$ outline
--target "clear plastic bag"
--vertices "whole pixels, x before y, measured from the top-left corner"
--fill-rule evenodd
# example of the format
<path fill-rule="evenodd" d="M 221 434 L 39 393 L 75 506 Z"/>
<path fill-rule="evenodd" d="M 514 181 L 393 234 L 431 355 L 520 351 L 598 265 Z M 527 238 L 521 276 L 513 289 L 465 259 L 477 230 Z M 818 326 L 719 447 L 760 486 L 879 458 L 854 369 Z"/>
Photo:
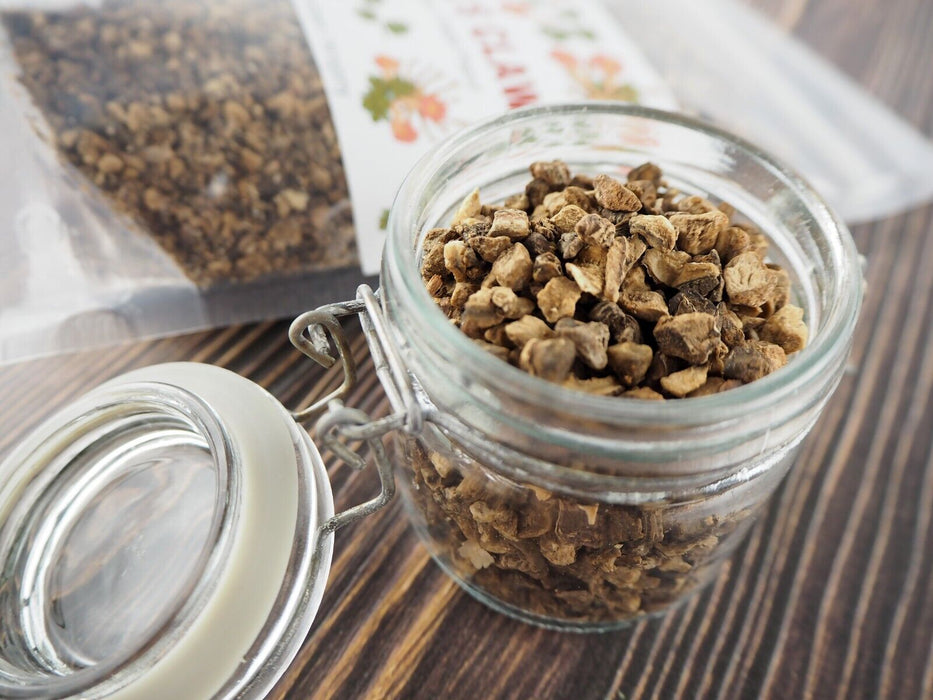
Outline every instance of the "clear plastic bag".
<path fill-rule="evenodd" d="M 0 194 L 0 360 L 295 313 L 333 295 L 335 285 L 349 292 L 360 276 L 343 165 L 318 72 L 288 0 L 166 0 L 107 0 L 89 5 L 66 2 L 12 2 L 0 5 L 0 159 L 9 165 Z"/>
<path fill-rule="evenodd" d="M 685 111 L 698 115 L 748 139 L 783 159 L 804 175 L 847 222 L 854 223 L 892 215 L 933 197 L 933 144 L 835 68 L 753 10 L 735 0 L 651 0 L 605 0 L 610 10 L 625 24 L 649 60 L 673 90 Z"/>

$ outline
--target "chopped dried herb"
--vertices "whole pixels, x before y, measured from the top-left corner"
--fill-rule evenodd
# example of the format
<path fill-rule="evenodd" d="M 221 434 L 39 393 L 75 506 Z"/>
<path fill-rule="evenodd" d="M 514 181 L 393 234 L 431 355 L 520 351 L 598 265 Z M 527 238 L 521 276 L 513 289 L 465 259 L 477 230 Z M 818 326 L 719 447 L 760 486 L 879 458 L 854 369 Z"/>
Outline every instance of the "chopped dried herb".
<path fill-rule="evenodd" d="M 21 81 L 50 126 L 52 143 L 60 156 L 105 195 L 112 207 L 133 219 L 171 255 L 186 274 L 201 287 L 355 264 L 355 238 L 341 156 L 321 80 L 290 4 L 284 0 L 256 3 L 249 0 L 184 1 L 105 0 L 98 6 L 76 4 L 73 9 L 4 11 L 0 16 L 10 38 Z"/>
<path fill-rule="evenodd" d="M 411 466 L 413 481 L 408 492 L 423 517 L 434 547 L 453 571 L 494 598 L 532 614 L 565 621 L 586 622 L 620 621 L 665 607 L 702 583 L 726 540 L 750 514 L 747 509 L 706 516 L 667 505 L 621 505 L 587 502 L 528 483 L 519 483 L 489 471 L 458 448 L 440 451 L 428 448 L 415 440 L 405 441 L 405 460 Z M 563 375 L 574 351 L 565 339 L 530 340 L 522 355 L 534 370 Z M 689 368 L 684 379 L 671 378 L 682 390 L 698 383 L 702 368 Z M 662 400 L 661 394 L 644 385 L 625 394 L 644 400 Z M 538 365 L 538 350 L 550 343 L 564 348 L 559 351 L 542 353 L 549 359 Z M 573 381 L 596 383 L 588 390 L 598 394 L 610 378 Z M 715 392 L 725 380 L 718 378 L 719 384 L 708 381 L 696 391 Z"/>
<path fill-rule="evenodd" d="M 422 274 L 430 292 L 448 316 L 470 336 L 509 351 L 494 353 L 524 370 L 581 391 L 638 398 L 680 398 L 717 393 L 760 378 L 786 364 L 786 355 L 802 350 L 808 338 L 803 309 L 790 303 L 790 276 L 778 266 L 765 261 L 768 239 L 750 224 L 735 220 L 735 208 L 667 187 L 660 168 L 650 162 L 631 170 L 625 183 L 608 175 L 576 176 L 560 161 L 534 163 L 526 190 L 506 199 L 506 208 L 483 205 L 478 191 L 471 192 L 459 207 L 449 228 L 429 231 L 423 247 Z M 491 289 L 496 288 L 502 304 L 494 301 Z"/>

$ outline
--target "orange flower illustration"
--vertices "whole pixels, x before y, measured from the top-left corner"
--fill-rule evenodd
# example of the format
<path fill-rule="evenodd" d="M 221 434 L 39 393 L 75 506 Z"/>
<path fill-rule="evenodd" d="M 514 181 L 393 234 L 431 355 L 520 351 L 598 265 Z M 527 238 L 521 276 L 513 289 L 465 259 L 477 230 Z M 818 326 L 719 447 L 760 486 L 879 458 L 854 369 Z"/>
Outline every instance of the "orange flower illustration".
<path fill-rule="evenodd" d="M 418 139 L 418 132 L 415 126 L 419 118 L 423 122 L 441 123 L 446 117 L 447 107 L 437 94 L 426 92 L 425 88 L 414 79 L 401 75 L 399 62 L 391 57 L 380 55 L 373 59 L 380 70 L 380 74 L 369 78 L 370 87 L 362 102 L 363 106 L 370 114 L 374 121 L 388 120 L 395 139 L 402 142 L 412 142 Z"/>
<path fill-rule="evenodd" d="M 623 65 L 613 57 L 600 53 L 593 55 L 587 60 L 582 60 L 562 49 L 556 49 L 551 52 L 551 57 L 561 65 L 581 88 L 588 99 L 615 100 L 638 102 L 638 94 L 636 88 L 628 83 L 622 82 Z"/>

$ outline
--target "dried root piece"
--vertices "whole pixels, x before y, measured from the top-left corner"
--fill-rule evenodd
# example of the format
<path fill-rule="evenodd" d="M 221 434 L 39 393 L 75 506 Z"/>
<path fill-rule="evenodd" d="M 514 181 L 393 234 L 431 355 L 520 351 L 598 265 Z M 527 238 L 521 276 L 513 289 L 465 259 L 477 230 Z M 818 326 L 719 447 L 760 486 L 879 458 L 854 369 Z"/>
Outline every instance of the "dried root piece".
<path fill-rule="evenodd" d="M 665 317 L 669 314 L 663 294 L 653 291 L 635 291 L 631 292 L 623 292 L 620 297 L 619 304 L 624 310 L 639 319 L 650 322 L 656 322 Z"/>
<path fill-rule="evenodd" d="M 529 235 L 530 231 L 530 224 L 527 213 L 524 211 L 513 209 L 502 209 L 495 212 L 492 224 L 487 235 L 492 236 L 506 236 L 512 239 L 520 239 Z"/>
<path fill-rule="evenodd" d="M 553 382 L 561 382 L 567 378 L 576 356 L 576 348 L 572 340 L 559 337 L 550 339 L 531 339 L 523 346 L 519 361 L 519 366 L 531 374 Z"/>
<path fill-rule="evenodd" d="M 589 314 L 589 319 L 603 323 L 609 328 L 611 340 L 616 343 L 627 341 L 638 343 L 642 343 L 642 335 L 640 325 L 635 318 L 627 314 L 615 303 L 604 301 L 593 307 Z"/>
<path fill-rule="evenodd" d="M 745 383 L 757 380 L 786 365 L 786 356 L 784 351 L 780 346 L 763 341 L 749 341 L 744 345 L 734 348 L 725 359 L 723 374 L 726 378 L 740 380 Z"/>
<path fill-rule="evenodd" d="M 561 232 L 570 232 L 574 231 L 578 223 L 587 215 L 584 209 L 576 205 L 569 204 L 564 206 L 554 215 L 550 219 L 551 223 Z"/>
<path fill-rule="evenodd" d="M 754 252 L 747 252 L 739 254 L 730 260 L 724 268 L 723 273 L 726 294 L 731 304 L 753 307 L 760 307 L 773 300 L 778 291 L 779 280 L 774 271 L 765 266 L 760 257 Z"/>
<path fill-rule="evenodd" d="M 668 251 L 672 251 L 678 241 L 678 233 L 671 221 L 666 216 L 654 215 L 636 215 L 631 218 L 629 225 L 631 233 L 642 237 L 650 247 Z"/>
<path fill-rule="evenodd" d="M 800 350 L 806 345 L 808 337 L 808 329 L 803 320 L 804 312 L 802 308 L 793 305 L 787 304 L 774 313 L 763 325 L 758 333 L 761 340 L 779 345 L 787 355 Z"/>
<path fill-rule="evenodd" d="M 650 346 L 631 342 L 622 342 L 608 348 L 608 364 L 619 379 L 627 386 L 636 386 L 643 380 L 653 360 L 653 352 Z"/>
<path fill-rule="evenodd" d="M 729 223 L 728 217 L 718 209 L 704 213 L 690 214 L 675 214 L 670 217 L 670 222 L 676 230 L 678 235 L 678 247 L 691 255 L 698 255 L 707 253 L 714 248 L 720 233 Z"/>
<path fill-rule="evenodd" d="M 544 182 L 551 187 L 556 188 L 565 187 L 569 185 L 571 181 L 571 175 L 567 164 L 559 160 L 552 161 L 541 161 L 532 163 L 528 168 L 533 178 Z"/>
<path fill-rule="evenodd" d="M 641 201 L 635 193 L 625 187 L 617 180 L 601 173 L 594 180 L 594 186 L 596 202 L 602 207 L 611 211 L 628 212 L 638 212 L 641 208 Z"/>
<path fill-rule="evenodd" d="M 526 287 L 532 278 L 533 265 L 527 249 L 521 243 L 516 243 L 496 259 L 492 266 L 490 276 L 500 284 L 508 287 L 515 291 L 519 291 Z"/>
<path fill-rule="evenodd" d="M 537 295 L 537 303 L 545 319 L 554 324 L 561 318 L 574 316 L 577 302 L 581 295 L 581 290 L 575 282 L 565 277 L 557 277 L 550 280 Z"/>
<path fill-rule="evenodd" d="M 560 259 L 552 252 L 547 252 L 538 255 L 534 261 L 532 271 L 532 277 L 534 282 L 543 284 L 554 278 L 563 276 L 563 268 Z"/>
<path fill-rule="evenodd" d="M 608 248 L 612 243 L 616 236 L 616 227 L 611 221 L 595 213 L 584 215 L 575 225 L 575 232 L 585 239 L 589 239 L 599 245 Z"/>
<path fill-rule="evenodd" d="M 669 316 L 661 319 L 654 328 L 654 336 L 658 343 L 659 349 L 665 354 L 683 359 L 692 364 L 705 364 L 719 344 L 720 336 L 716 316 L 706 313 L 689 313 L 676 316 Z"/>
<path fill-rule="evenodd" d="M 559 336 L 571 340 L 576 348 L 577 355 L 582 362 L 592 369 L 600 370 L 606 367 L 607 361 L 607 350 L 610 334 L 608 326 L 599 322 L 583 322 L 570 318 L 562 318 L 555 325 L 554 329 Z"/>
<path fill-rule="evenodd" d="M 706 365 L 699 365 L 690 367 L 679 372 L 675 372 L 660 379 L 660 384 L 665 391 L 674 396 L 680 398 L 684 397 L 698 389 L 706 383 L 708 369 Z"/>
<path fill-rule="evenodd" d="M 531 315 L 526 315 L 518 320 L 508 324 L 504 328 L 505 334 L 509 341 L 516 347 L 523 347 L 530 339 L 546 339 L 555 337 L 556 333 L 550 326 L 541 319 Z"/>

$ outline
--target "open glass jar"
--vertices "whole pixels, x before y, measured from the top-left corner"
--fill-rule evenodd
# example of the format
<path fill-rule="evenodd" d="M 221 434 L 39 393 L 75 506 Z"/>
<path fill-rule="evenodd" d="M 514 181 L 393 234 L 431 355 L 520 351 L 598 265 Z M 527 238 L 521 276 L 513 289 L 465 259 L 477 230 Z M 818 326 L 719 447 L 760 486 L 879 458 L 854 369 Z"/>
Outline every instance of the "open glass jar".
<path fill-rule="evenodd" d="M 220 368 L 184 363 L 144 368 L 107 383 L 49 420 L 0 463 L 0 697 L 160 698 L 170 696 L 261 698 L 290 663 L 313 620 L 328 573 L 334 530 L 386 504 L 400 482 L 411 520 L 439 564 L 467 590 L 490 606 L 526 621 L 571 630 L 607 630 L 680 600 L 713 575 L 784 475 L 843 372 L 862 293 L 859 263 L 851 237 L 804 182 L 749 144 L 680 116 L 619 104 L 589 103 L 518 110 L 458 134 L 423 159 L 404 182 L 391 213 L 379 295 L 363 285 L 354 301 L 325 306 L 295 319 L 289 335 L 299 349 L 323 365 L 343 362 L 344 385 L 308 409 L 292 414 L 259 387 Z M 530 162 L 557 158 L 581 172 L 609 172 L 652 159 L 680 189 L 728 201 L 772 238 L 775 260 L 790 270 L 811 331 L 811 342 L 787 367 L 752 384 L 708 397 L 656 403 L 578 393 L 530 376 L 485 353 L 447 321 L 425 289 L 418 270 L 421 241 L 431 227 L 446 222 L 464 195 L 478 186 L 492 202 L 521 189 Z M 297 422 L 318 415 L 317 439 L 351 464 L 364 466 L 339 438 L 368 442 L 384 487 L 376 499 L 336 515 L 320 454 Z M 393 411 L 377 421 L 341 402 L 356 377 L 340 318 L 357 313 Z M 391 465 L 381 438 L 391 434 Z"/>
<path fill-rule="evenodd" d="M 577 630 L 608 629 L 677 601 L 711 577 L 788 470 L 799 446 L 842 376 L 861 299 L 861 277 L 857 254 L 849 234 L 805 182 L 750 144 L 682 117 L 619 104 L 588 104 L 538 108 L 509 114 L 459 135 L 424 159 L 408 177 L 392 210 L 382 272 L 382 302 L 390 339 L 423 405 L 424 428 L 394 439 L 397 473 L 411 519 L 439 564 L 473 595 L 497 609 L 527 621 Z M 653 161 L 676 188 L 731 204 L 772 239 L 772 258 L 791 272 L 798 304 L 806 309 L 812 340 L 784 369 L 751 384 L 712 396 L 659 402 L 592 396 L 537 379 L 488 354 L 446 320 L 419 277 L 419 252 L 427 230 L 447 222 L 463 197 L 477 186 L 490 203 L 522 190 L 531 161 L 563 159 L 574 173 L 596 174 Z"/>

